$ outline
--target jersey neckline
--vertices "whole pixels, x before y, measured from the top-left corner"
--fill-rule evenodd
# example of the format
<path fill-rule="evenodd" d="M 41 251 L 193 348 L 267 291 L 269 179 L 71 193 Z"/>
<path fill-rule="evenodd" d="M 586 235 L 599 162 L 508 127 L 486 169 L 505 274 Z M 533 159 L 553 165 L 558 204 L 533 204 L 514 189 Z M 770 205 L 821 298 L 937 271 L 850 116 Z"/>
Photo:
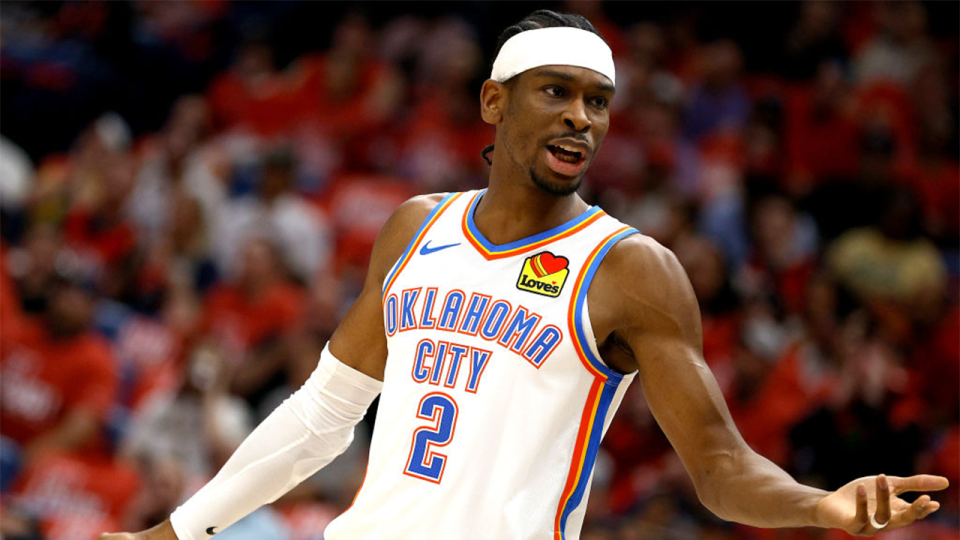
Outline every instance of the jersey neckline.
<path fill-rule="evenodd" d="M 544 246 L 552 242 L 571 235 L 587 227 L 605 214 L 602 209 L 597 206 L 592 206 L 578 216 L 562 224 L 543 232 L 512 242 L 500 245 L 494 244 L 485 238 L 474 223 L 474 212 L 479 201 L 486 189 L 476 191 L 467 207 L 462 220 L 462 226 L 463 232 L 470 244 L 488 260 L 503 258 L 523 254 Z"/>

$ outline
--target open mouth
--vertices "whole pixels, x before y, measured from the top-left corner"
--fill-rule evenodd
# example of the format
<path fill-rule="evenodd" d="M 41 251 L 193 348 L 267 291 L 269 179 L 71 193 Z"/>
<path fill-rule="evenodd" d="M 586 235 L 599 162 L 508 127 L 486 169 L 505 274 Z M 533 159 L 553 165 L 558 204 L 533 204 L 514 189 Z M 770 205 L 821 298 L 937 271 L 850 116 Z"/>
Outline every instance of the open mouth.
<path fill-rule="evenodd" d="M 584 153 L 573 148 L 562 146 L 564 145 L 548 145 L 547 147 L 550 152 L 554 156 L 560 161 L 567 163 L 574 164 L 578 163 L 584 159 Z"/>

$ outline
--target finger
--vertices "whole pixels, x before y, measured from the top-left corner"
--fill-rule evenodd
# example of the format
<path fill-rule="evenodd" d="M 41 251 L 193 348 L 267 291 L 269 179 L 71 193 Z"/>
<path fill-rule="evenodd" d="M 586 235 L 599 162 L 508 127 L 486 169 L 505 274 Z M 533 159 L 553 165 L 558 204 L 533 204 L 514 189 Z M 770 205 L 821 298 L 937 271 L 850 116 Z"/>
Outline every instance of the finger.
<path fill-rule="evenodd" d="M 907 509 L 896 516 L 895 523 L 895 527 L 903 527 L 909 525 L 923 516 L 931 501 L 929 496 L 925 495 L 920 497 L 910 505 Z"/>
<path fill-rule="evenodd" d="M 856 509 L 855 522 L 859 524 L 861 528 L 867 525 L 869 517 L 868 516 L 868 512 L 867 493 L 864 484 L 857 485 L 856 496 Z"/>
<path fill-rule="evenodd" d="M 921 515 L 917 519 L 919 520 L 924 519 L 931 514 L 935 512 L 940 508 L 940 504 L 936 501 L 932 501 L 926 505 L 926 509 L 922 510 Z"/>
<path fill-rule="evenodd" d="M 913 491 L 939 491 L 945 489 L 949 486 L 949 482 L 947 478 L 941 476 L 929 475 L 916 475 L 909 477 L 898 477 L 892 476 L 887 478 L 892 488 L 894 494 L 898 494 Z"/>
<path fill-rule="evenodd" d="M 884 524 L 888 523 L 891 517 L 890 494 L 890 487 L 886 476 L 882 474 L 877 476 L 876 481 L 876 494 L 877 504 L 874 515 L 874 518 L 877 523 Z"/>

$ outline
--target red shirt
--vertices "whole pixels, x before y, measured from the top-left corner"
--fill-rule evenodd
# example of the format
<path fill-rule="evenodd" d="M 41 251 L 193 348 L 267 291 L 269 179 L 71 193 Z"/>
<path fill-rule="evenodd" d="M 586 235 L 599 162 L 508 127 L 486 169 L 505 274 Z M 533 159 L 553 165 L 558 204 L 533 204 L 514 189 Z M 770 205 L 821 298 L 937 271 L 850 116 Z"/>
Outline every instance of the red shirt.
<path fill-rule="evenodd" d="M 207 97 L 212 109 L 217 127 L 223 129 L 238 127 L 248 128 L 262 136 L 274 136 L 284 132 L 296 123 L 298 112 L 297 94 L 294 87 L 289 80 L 280 74 L 272 74 L 258 84 L 249 86 L 235 71 L 226 71 L 215 78 L 208 88 Z"/>
<path fill-rule="evenodd" d="M 52 540 L 73 540 L 81 538 L 93 538 L 105 531 L 122 529 L 123 518 L 141 485 L 141 480 L 136 469 L 129 465 L 109 459 L 97 459 L 66 454 L 48 454 L 26 469 L 13 485 L 12 496 L 17 504 L 29 508 L 37 514 L 45 538 Z"/>
<path fill-rule="evenodd" d="M 810 174 L 813 182 L 836 178 L 850 178 L 857 173 L 859 162 L 859 128 L 855 120 L 839 111 L 833 111 L 817 114 L 814 109 L 813 96 L 813 89 L 802 87 L 790 92 L 786 101 L 784 134 L 788 172 Z"/>
<path fill-rule="evenodd" d="M 209 293 L 206 299 L 201 329 L 203 333 L 212 335 L 225 340 L 233 346 L 243 350 L 256 347 L 271 338 L 283 334 L 294 327 L 302 310 L 304 293 L 297 287 L 283 283 L 277 283 L 254 298 L 249 298 L 237 286 L 229 284 L 218 286 Z"/>
<path fill-rule="evenodd" d="M 746 403 L 730 398 L 730 411 L 743 437 L 752 448 L 775 463 L 783 465 L 790 456 L 789 430 L 812 411 L 827 401 L 837 385 L 836 374 L 831 371 L 818 368 L 805 358 L 806 348 L 801 344 L 788 348 L 766 376 L 761 387 Z"/>
<path fill-rule="evenodd" d="M 357 61 L 350 90 L 344 91 L 342 97 L 332 94 L 330 81 L 331 73 L 330 56 L 326 53 L 304 55 L 299 61 L 296 75 L 292 78 L 294 82 L 298 117 L 321 124 L 341 136 L 348 137 L 373 128 L 386 119 L 370 103 L 371 95 L 392 75 L 388 65 L 373 59 L 361 59 Z"/>
<path fill-rule="evenodd" d="M 118 375 L 108 343 L 102 338 L 90 332 L 68 339 L 53 339 L 42 325 L 33 320 L 25 324 L 20 336 L 0 344 L 0 367 L 3 375 L 0 381 L 0 432 L 23 445 L 57 425 L 72 411 L 80 409 L 90 411 L 102 420 L 106 420 L 117 395 Z M 96 449 L 103 440 L 89 444 L 87 449 Z"/>
<path fill-rule="evenodd" d="M 326 200 L 326 210 L 332 219 L 336 236 L 336 267 L 338 271 L 344 268 L 358 268 L 366 270 L 373 244 L 382 226 L 399 205 L 416 194 L 409 184 L 395 178 L 374 175 L 352 174 L 336 178 Z"/>
<path fill-rule="evenodd" d="M 20 329 L 23 325 L 25 320 L 15 283 L 7 271 L 6 264 L 5 248 L 0 254 L 0 328 L 3 332 L 0 336 L 0 341 L 9 341 L 19 335 Z"/>
<path fill-rule="evenodd" d="M 100 220 L 97 215 L 84 208 L 73 209 L 67 216 L 64 225 L 65 236 L 69 244 L 86 256 L 94 259 L 98 266 L 113 267 L 121 262 L 132 253 L 136 246 L 137 240 L 136 232 L 127 220 L 113 221 Z"/>

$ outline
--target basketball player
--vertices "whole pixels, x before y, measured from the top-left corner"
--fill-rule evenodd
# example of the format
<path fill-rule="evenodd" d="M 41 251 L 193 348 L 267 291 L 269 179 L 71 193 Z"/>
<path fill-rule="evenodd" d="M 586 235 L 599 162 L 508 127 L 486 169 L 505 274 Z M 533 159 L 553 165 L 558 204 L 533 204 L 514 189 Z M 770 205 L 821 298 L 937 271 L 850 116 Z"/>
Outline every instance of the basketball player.
<path fill-rule="evenodd" d="M 327 526 L 327 540 L 390 539 L 578 539 L 598 446 L 629 382 L 638 377 L 653 413 L 684 463 L 702 502 L 720 518 L 760 527 L 827 527 L 867 536 L 908 525 L 939 508 L 926 494 L 909 504 L 897 496 L 907 491 L 944 490 L 948 480 L 933 476 L 859 478 L 832 493 L 802 485 L 746 445 L 733 424 L 716 383 L 702 357 L 699 309 L 683 269 L 668 250 L 580 199 L 576 192 L 607 131 L 616 78 L 611 50 L 582 17 L 539 11 L 504 32 L 492 73 L 481 89 L 481 117 L 496 128 L 489 187 L 483 191 L 417 197 L 401 205 L 383 228 L 375 244 L 365 288 L 328 343 L 310 380 L 257 428 L 216 477 L 159 526 L 135 535 L 103 535 L 102 540 L 205 539 L 279 496 L 329 462 L 350 444 L 353 428 L 377 394 L 380 401 L 365 480 L 352 507 Z"/>

